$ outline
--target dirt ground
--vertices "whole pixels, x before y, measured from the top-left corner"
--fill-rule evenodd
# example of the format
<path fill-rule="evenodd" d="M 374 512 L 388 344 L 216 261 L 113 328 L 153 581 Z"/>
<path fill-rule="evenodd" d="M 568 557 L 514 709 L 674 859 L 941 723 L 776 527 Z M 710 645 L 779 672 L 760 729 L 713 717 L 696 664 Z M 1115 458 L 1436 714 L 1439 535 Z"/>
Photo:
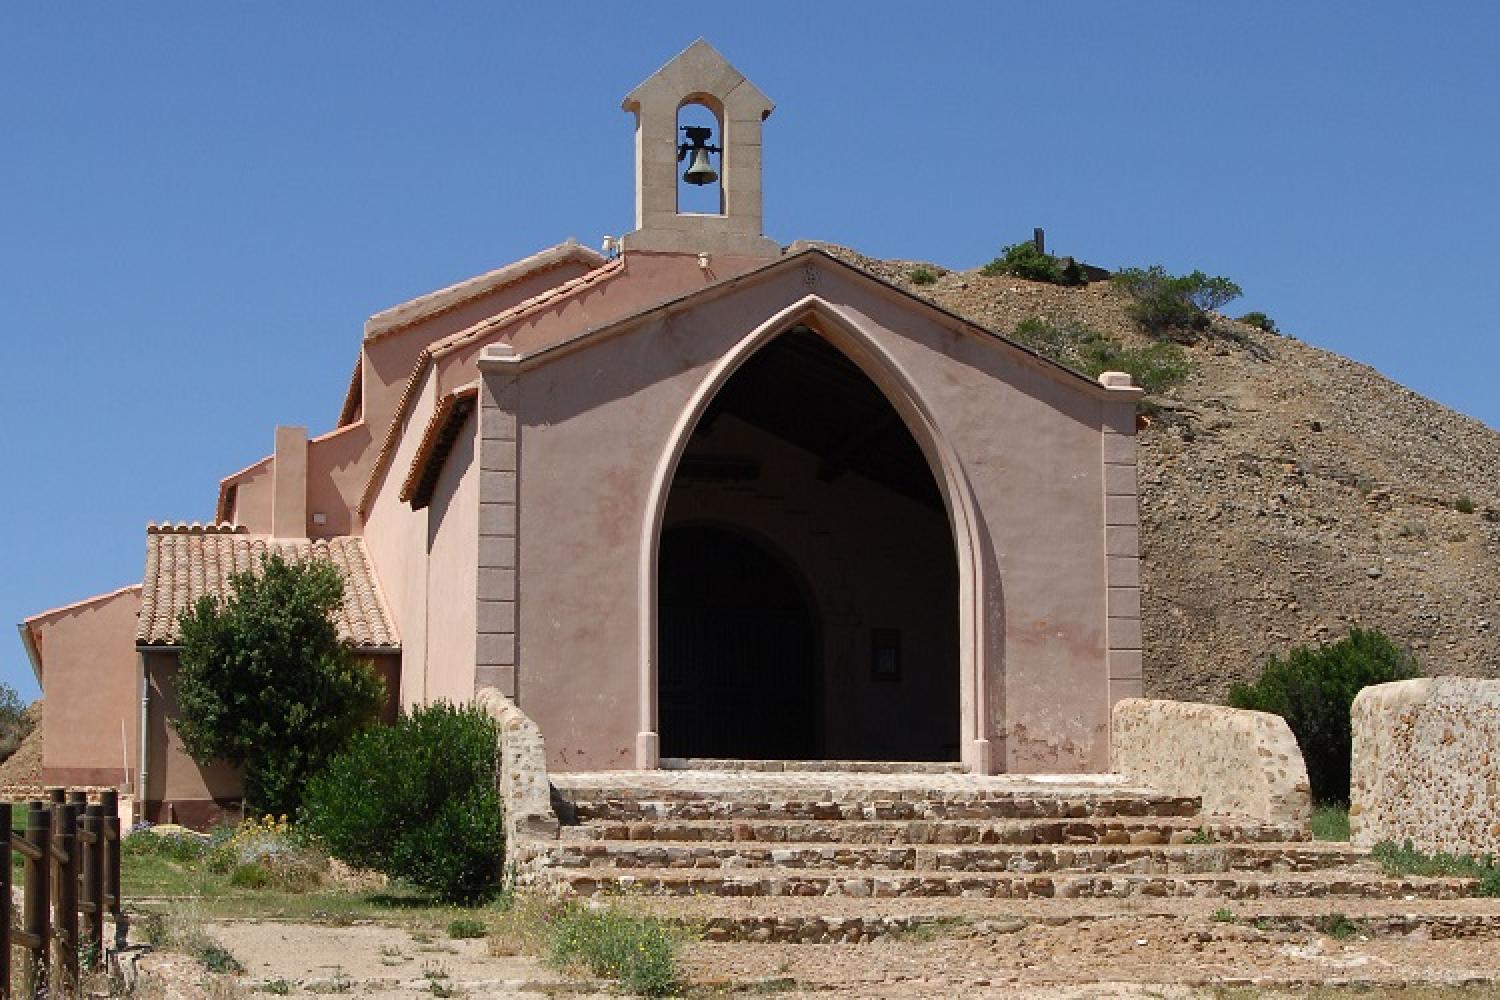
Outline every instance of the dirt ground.
<path fill-rule="evenodd" d="M 1500 999 L 1500 935 L 1434 939 L 1425 934 L 1341 938 L 1312 932 L 1265 931 L 1239 924 L 1160 917 L 1111 920 L 1062 927 L 1001 921 L 882 938 L 866 945 L 686 944 L 681 963 L 694 997 L 773 995 L 789 998 L 894 998 L 922 1000 L 957 997 L 1099 998 L 1252 1000 L 1263 997 L 1307 996 L 1319 987 L 1343 987 L 1326 995 L 1396 996 L 1410 1000 Z M 335 926 L 267 920 L 206 923 L 205 928 L 245 966 L 243 975 L 211 977 L 189 957 L 163 952 L 142 958 L 143 996 L 189 1000 L 276 995 L 338 994 L 391 999 L 423 996 L 518 998 L 545 996 L 619 996 L 601 983 L 575 980 L 530 957 L 489 955 L 485 940 L 461 940 L 377 924 Z"/>
<path fill-rule="evenodd" d="M 1284 990 L 1298 996 L 1315 986 L 1376 987 L 1377 993 L 1412 984 L 1463 985 L 1500 981 L 1500 937 L 1432 939 L 1425 933 L 1368 938 L 1357 934 L 1344 939 L 1312 932 L 1261 931 L 1251 926 L 1167 918 L 1133 918 L 1059 927 L 997 922 L 984 929 L 960 928 L 932 935 L 882 938 L 864 945 L 691 944 L 684 949 L 684 969 L 695 982 L 775 982 L 784 997 L 946 998 L 951 997 L 1164 997 L 1262 995 Z"/>
<path fill-rule="evenodd" d="M 377 924 L 338 926 L 265 920 L 205 923 L 204 930 L 220 943 L 246 968 L 237 976 L 210 976 L 189 956 L 166 952 L 147 955 L 140 961 L 144 996 L 187 1000 L 277 995 L 337 994 L 390 1000 L 423 996 L 530 998 L 542 996 L 606 996 L 599 984 L 574 980 L 531 957 L 489 955 L 485 939 L 456 939 Z"/>

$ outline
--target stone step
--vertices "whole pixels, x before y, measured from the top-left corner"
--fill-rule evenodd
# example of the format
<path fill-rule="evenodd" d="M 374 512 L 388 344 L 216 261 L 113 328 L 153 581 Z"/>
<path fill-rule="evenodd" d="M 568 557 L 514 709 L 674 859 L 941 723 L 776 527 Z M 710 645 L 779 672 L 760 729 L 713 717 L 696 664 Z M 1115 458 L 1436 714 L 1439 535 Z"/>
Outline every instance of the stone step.
<path fill-rule="evenodd" d="M 964 774 L 968 769 L 960 762 L 921 762 L 854 760 L 792 760 L 705 758 L 661 758 L 660 769 L 668 771 L 710 771 L 784 773 L 834 772 L 845 773 L 930 775 L 935 774 Z"/>
<path fill-rule="evenodd" d="M 779 844 L 677 842 L 597 841 L 557 845 L 549 854 L 550 865 L 563 868 L 660 869 L 716 870 L 742 872 L 748 869 L 829 869 L 864 872 L 974 872 L 1088 874 L 1186 874 L 1240 872 L 1291 873 L 1346 868 L 1365 862 L 1369 852 L 1344 846 L 1305 843 L 1156 846 L 927 846 Z"/>
<path fill-rule="evenodd" d="M 748 794 L 735 789 L 665 789 L 641 790 L 624 787 L 580 790 L 562 794 L 557 806 L 564 824 L 604 820 L 703 820 L 720 819 L 875 820 L 1002 819 L 1065 819 L 1147 817 L 1191 817 L 1198 814 L 1202 803 L 1197 798 L 1139 793 L 1100 793 L 1084 795 L 1029 795 L 968 790 L 947 793 L 876 789 L 872 792 L 828 789 L 809 794 L 808 788 L 771 788 Z"/>
<path fill-rule="evenodd" d="M 1475 880 L 1443 878 L 1388 878 L 1375 873 L 1334 869 L 1313 873 L 1116 874 L 857 872 L 834 869 L 767 868 L 746 870 L 553 868 L 543 878 L 579 896 L 641 893 L 674 896 L 772 897 L 801 896 L 862 898 L 961 897 L 980 899 L 1190 897 L 1230 900 L 1266 898 L 1395 899 L 1454 899 L 1469 895 Z"/>
<path fill-rule="evenodd" d="M 655 820 L 597 820 L 560 828 L 562 842 L 600 841 L 743 842 L 894 845 L 909 844 L 1070 844 L 1143 845 L 1188 843 L 1206 837 L 1213 843 L 1262 843 L 1307 840 L 1306 831 L 1298 824 L 1270 824 L 1236 818 L 1198 816 L 1190 817 L 1133 817 L 1066 820 L 813 820 L 771 819 L 710 820 L 675 819 Z"/>
<path fill-rule="evenodd" d="M 1491 938 L 1500 936 L 1500 899 L 1246 899 L 1229 903 L 1219 898 L 1176 898 L 1144 897 L 1125 904 L 1109 899 L 1033 899 L 998 901 L 986 899 L 936 898 L 882 899 L 877 906 L 824 897 L 771 897 L 752 900 L 705 896 L 695 898 L 628 896 L 617 903 L 635 913 L 678 924 L 709 941 L 800 943 L 864 943 L 884 935 L 928 928 L 1003 937 L 1032 924 L 1067 926 L 1126 918 L 1136 921 L 1165 918 L 1204 930 L 1254 928 L 1269 932 L 1326 932 L 1339 917 L 1354 923 L 1363 935 L 1420 933 L 1433 938 Z"/>

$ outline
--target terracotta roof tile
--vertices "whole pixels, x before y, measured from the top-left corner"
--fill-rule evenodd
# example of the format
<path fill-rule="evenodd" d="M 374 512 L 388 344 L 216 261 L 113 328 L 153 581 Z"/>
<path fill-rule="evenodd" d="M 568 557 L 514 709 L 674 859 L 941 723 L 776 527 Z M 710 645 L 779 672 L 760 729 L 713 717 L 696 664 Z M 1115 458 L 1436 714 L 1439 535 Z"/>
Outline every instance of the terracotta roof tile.
<path fill-rule="evenodd" d="M 149 525 L 147 531 L 147 556 L 136 642 L 141 645 L 174 645 L 179 642 L 178 617 L 204 595 L 227 596 L 230 574 L 255 568 L 263 555 L 274 552 L 295 560 L 310 557 L 326 559 L 338 568 L 345 579 L 345 596 L 335 618 L 341 638 L 358 648 L 398 650 L 400 642 L 361 538 L 341 537 L 315 540 L 279 539 L 247 534 L 241 526 L 224 524 Z"/>

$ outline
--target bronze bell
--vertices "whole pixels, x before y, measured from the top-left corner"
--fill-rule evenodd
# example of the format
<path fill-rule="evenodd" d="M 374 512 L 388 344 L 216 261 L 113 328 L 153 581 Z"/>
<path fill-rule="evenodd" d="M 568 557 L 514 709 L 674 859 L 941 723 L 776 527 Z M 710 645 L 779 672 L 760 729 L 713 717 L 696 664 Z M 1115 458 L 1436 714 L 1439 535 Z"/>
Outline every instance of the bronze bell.
<path fill-rule="evenodd" d="M 698 186 L 710 184 L 717 180 L 719 176 L 711 164 L 710 153 L 722 153 L 721 148 L 708 143 L 711 133 L 711 128 L 700 126 L 682 126 L 681 130 L 685 133 L 686 141 L 678 146 L 678 162 L 685 160 L 691 155 L 691 161 L 682 178 L 685 182 Z"/>
<path fill-rule="evenodd" d="M 699 186 L 710 184 L 718 179 L 718 175 L 711 165 L 709 151 L 707 147 L 701 147 L 693 151 L 693 158 L 690 165 L 681 178 L 687 183 Z"/>

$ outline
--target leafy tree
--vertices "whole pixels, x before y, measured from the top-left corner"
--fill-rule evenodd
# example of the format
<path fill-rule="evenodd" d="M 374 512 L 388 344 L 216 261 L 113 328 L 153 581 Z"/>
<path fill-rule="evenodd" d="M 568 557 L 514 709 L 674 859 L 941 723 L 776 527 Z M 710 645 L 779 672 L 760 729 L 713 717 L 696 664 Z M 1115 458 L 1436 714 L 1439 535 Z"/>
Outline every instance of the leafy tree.
<path fill-rule="evenodd" d="M 1128 311 L 1132 319 L 1146 331 L 1159 336 L 1174 331 L 1193 331 L 1206 329 L 1209 324 L 1208 312 L 1219 309 L 1242 294 L 1240 287 L 1228 278 L 1207 275 L 1199 270 L 1180 276 L 1171 275 L 1159 264 L 1145 269 L 1133 268 L 1123 269 L 1112 276 L 1111 282 L 1131 297 Z"/>
<path fill-rule="evenodd" d="M 382 700 L 383 684 L 339 639 L 333 616 L 343 597 L 344 581 L 334 565 L 322 560 L 291 561 L 273 553 L 263 558 L 259 571 L 232 574 L 227 598 L 203 597 L 180 618 L 182 648 L 178 683 L 181 714 L 175 725 L 186 749 L 200 763 L 220 758 L 243 767 L 246 807 L 267 814 L 294 814 L 300 806 L 306 781 L 355 733 L 373 723 Z"/>
<path fill-rule="evenodd" d="M 1303 753 L 1314 799 L 1319 802 L 1345 802 L 1349 801 L 1352 735 L 1350 713 L 1355 696 L 1366 686 L 1419 676 L 1419 668 L 1412 654 L 1396 645 L 1380 631 L 1354 628 L 1344 640 L 1315 648 L 1301 646 L 1293 648 L 1284 660 L 1272 655 L 1256 683 L 1235 685 L 1230 689 L 1228 702 L 1232 707 L 1269 712 L 1285 718 Z"/>
<path fill-rule="evenodd" d="M 33 718 L 27 714 L 26 706 L 14 688 L 0 681 L 0 763 L 9 758 L 31 732 L 34 726 Z"/>
<path fill-rule="evenodd" d="M 445 901 L 475 901 L 497 891 L 505 847 L 496 770 L 497 728 L 493 718 L 477 707 L 439 703 L 415 709 L 391 727 L 379 727 L 358 735 L 309 783 L 302 827 L 320 839 L 334 856 L 354 866 L 373 869 L 429 890 Z"/>

